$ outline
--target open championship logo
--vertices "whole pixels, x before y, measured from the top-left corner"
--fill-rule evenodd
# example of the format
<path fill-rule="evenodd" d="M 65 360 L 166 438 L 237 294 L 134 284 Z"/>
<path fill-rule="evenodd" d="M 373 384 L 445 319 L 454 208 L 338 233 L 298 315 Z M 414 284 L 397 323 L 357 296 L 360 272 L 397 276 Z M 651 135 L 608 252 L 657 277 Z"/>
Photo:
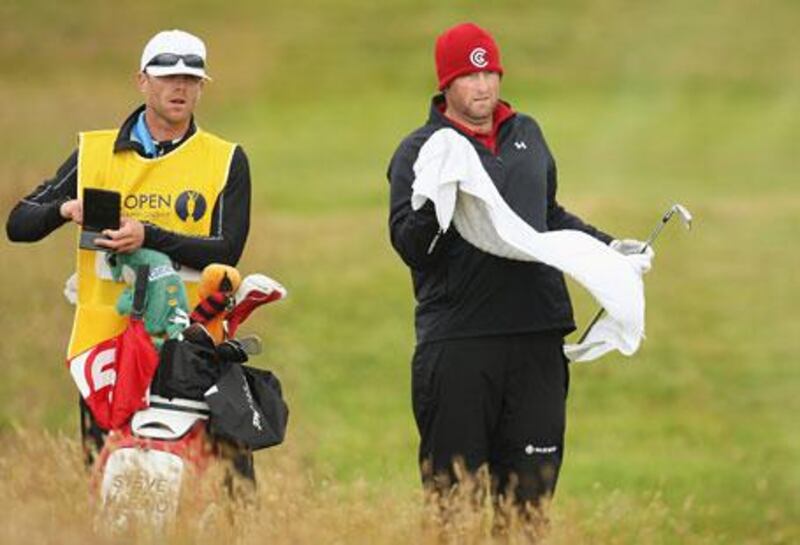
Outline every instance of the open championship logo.
<path fill-rule="evenodd" d="M 175 211 L 181 220 L 186 221 L 191 217 L 194 222 L 199 221 L 203 216 L 207 208 L 206 201 L 202 194 L 196 191 L 185 191 L 177 197 L 175 205 Z"/>
<path fill-rule="evenodd" d="M 480 47 L 476 47 L 470 52 L 469 59 L 474 66 L 478 68 L 483 68 L 488 65 L 488 61 L 486 58 L 487 52 L 484 48 Z"/>

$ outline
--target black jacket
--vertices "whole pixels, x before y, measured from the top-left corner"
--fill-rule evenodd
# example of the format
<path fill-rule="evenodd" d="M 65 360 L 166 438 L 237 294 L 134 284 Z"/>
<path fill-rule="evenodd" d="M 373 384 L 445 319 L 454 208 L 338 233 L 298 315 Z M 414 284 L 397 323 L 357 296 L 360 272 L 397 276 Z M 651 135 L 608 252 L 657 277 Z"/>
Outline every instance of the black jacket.
<path fill-rule="evenodd" d="M 240 259 L 249 231 L 251 185 L 248 161 L 242 147 L 236 146 L 225 186 L 214 207 L 209 237 L 195 237 L 166 230 L 150 224 L 145 224 L 145 234 L 144 247 L 164 252 L 176 262 L 199 270 L 214 262 L 235 265 Z M 31 242 L 40 240 L 68 221 L 61 217 L 59 210 L 62 203 L 77 197 L 77 172 L 78 152 L 76 149 L 60 167 L 53 178 L 42 183 L 31 193 L 20 201 L 10 213 L 6 227 L 8 239 L 17 242 Z M 130 133 L 144 105 L 133 112 L 125 121 L 119 131 L 114 147 L 114 153 L 133 150 L 145 157 L 145 152 L 141 144 L 131 139 Z M 159 155 L 172 152 L 197 130 L 193 120 L 189 130 L 178 142 L 157 143 Z"/>
<path fill-rule="evenodd" d="M 562 273 L 544 264 L 515 261 L 490 255 L 469 244 L 452 228 L 440 236 L 432 204 L 428 203 L 417 212 L 412 211 L 410 200 L 414 178 L 413 167 L 420 149 L 433 133 L 443 127 L 455 128 L 440 111 L 443 96 L 436 96 L 431 106 L 428 122 L 403 140 L 392 158 L 388 171 L 391 190 L 390 216 L 389 221 L 392 245 L 410 268 L 417 305 L 415 315 L 417 343 L 450 338 L 556 330 L 565 334 L 575 329 L 571 304 Z M 538 232 L 567 229 L 581 230 L 609 244 L 612 238 L 566 211 L 556 200 L 557 177 L 555 163 L 537 123 L 530 117 L 516 113 L 498 128 L 496 155 L 470 135 L 465 135 L 473 144 L 485 169 L 510 207 Z"/>

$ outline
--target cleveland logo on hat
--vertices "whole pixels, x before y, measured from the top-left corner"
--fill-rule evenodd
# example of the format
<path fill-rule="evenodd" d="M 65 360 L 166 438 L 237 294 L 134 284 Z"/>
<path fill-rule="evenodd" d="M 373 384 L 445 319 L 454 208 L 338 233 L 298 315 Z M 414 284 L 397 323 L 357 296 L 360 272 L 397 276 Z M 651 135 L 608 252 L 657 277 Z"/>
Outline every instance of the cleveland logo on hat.
<path fill-rule="evenodd" d="M 485 30 L 472 23 L 462 23 L 447 30 L 439 36 L 436 42 L 435 53 L 436 67 L 440 90 L 444 89 L 456 78 L 471 73 L 485 70 L 502 74 L 503 70 L 500 60 L 499 50 L 492 36 Z"/>
<path fill-rule="evenodd" d="M 486 59 L 486 49 L 479 47 L 473 49 L 469 57 L 470 62 L 476 67 L 480 68 L 484 68 L 488 65 L 488 61 Z"/>

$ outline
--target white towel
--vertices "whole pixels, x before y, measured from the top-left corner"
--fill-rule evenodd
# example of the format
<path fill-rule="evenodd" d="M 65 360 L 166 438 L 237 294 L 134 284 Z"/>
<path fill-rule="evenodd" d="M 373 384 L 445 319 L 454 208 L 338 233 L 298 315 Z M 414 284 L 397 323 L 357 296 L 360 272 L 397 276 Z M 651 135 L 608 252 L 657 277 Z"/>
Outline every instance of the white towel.
<path fill-rule="evenodd" d="M 568 230 L 539 233 L 515 213 L 502 198 L 483 166 L 472 144 L 455 130 L 444 128 L 435 132 L 422 147 L 413 166 L 415 177 L 411 202 L 413 210 L 419 210 L 427 200 L 433 201 L 439 226 L 446 232 L 452 222 L 462 237 L 477 248 L 496 256 L 523 261 L 538 261 L 554 267 L 569 275 L 588 290 L 606 311 L 606 315 L 595 325 L 584 343 L 565 347 L 565 354 L 575 361 L 589 361 L 615 349 L 628 356 L 638 349 L 644 333 L 644 303 L 643 284 L 640 274 L 630 261 L 600 241 L 583 232 Z"/>

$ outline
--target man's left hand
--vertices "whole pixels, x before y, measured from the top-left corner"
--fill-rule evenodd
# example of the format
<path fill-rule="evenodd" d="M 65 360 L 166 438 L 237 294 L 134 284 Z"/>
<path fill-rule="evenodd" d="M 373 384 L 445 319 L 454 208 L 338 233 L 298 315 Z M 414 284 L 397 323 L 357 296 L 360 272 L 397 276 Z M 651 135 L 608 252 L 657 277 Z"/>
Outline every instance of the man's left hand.
<path fill-rule="evenodd" d="M 632 239 L 625 239 L 621 240 L 615 240 L 610 243 L 610 247 L 626 257 L 637 272 L 642 275 L 648 272 L 652 267 L 652 263 L 655 253 L 652 247 L 643 242 Z"/>
<path fill-rule="evenodd" d="M 145 234 L 144 225 L 139 221 L 135 219 L 127 217 L 123 217 L 120 221 L 120 228 L 116 230 L 107 229 L 103 231 L 103 235 L 110 238 L 99 238 L 94 241 L 97 245 L 119 253 L 129 253 L 141 248 L 144 242 Z"/>
<path fill-rule="evenodd" d="M 651 259 L 655 254 L 652 247 L 641 241 L 633 239 L 614 239 L 609 245 L 610 247 L 623 255 L 629 255 L 646 253 L 651 255 Z"/>

